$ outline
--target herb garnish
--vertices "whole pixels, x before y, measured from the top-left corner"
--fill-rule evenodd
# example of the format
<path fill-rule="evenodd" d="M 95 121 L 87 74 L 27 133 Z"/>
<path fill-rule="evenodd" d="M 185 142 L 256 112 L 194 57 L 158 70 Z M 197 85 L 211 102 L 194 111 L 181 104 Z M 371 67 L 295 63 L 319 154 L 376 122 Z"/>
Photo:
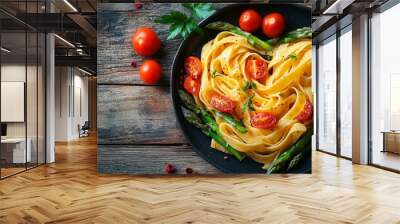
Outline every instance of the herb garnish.
<path fill-rule="evenodd" d="M 288 57 L 294 61 L 298 60 L 297 59 L 297 56 L 293 54 L 289 54 L 289 56 Z"/>
<path fill-rule="evenodd" d="M 262 56 L 265 60 L 270 61 L 272 60 L 272 56 L 270 55 L 262 55 Z"/>
<path fill-rule="evenodd" d="M 245 101 L 242 107 L 242 112 L 244 113 L 248 107 L 251 111 L 255 111 L 252 100 L 254 97 L 254 95 L 250 96 L 248 96 Z"/>
<path fill-rule="evenodd" d="M 179 35 L 183 38 L 185 38 L 194 31 L 197 32 L 202 32 L 201 28 L 197 24 L 198 20 L 204 19 L 208 17 L 215 12 L 211 4 L 207 3 L 182 3 L 182 6 L 190 11 L 190 15 L 188 15 L 178 11 L 172 11 L 168 14 L 162 16 L 155 20 L 156 23 L 164 24 L 169 25 L 169 34 L 167 40 L 173 39 Z"/>
<path fill-rule="evenodd" d="M 215 10 L 210 3 L 182 3 L 182 6 L 190 10 L 193 15 L 199 20 L 207 18 L 215 12 Z"/>
<path fill-rule="evenodd" d="M 220 76 L 223 74 L 217 72 L 215 69 L 211 74 L 212 79 L 213 78 L 217 78 L 215 77 Z"/>
<path fill-rule="evenodd" d="M 246 81 L 245 85 L 242 87 L 243 92 L 244 91 L 247 91 L 249 89 L 256 89 L 257 86 L 256 85 L 254 82 Z"/>

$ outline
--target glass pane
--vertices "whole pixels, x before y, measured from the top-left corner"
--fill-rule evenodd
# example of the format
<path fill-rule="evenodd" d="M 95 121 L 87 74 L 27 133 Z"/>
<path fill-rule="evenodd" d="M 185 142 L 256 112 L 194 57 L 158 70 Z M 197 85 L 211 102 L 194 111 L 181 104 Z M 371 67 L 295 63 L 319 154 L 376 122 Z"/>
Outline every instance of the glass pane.
<path fill-rule="evenodd" d="M 334 36 L 319 45 L 318 52 L 318 115 L 318 148 L 321 150 L 336 154 L 336 37 Z"/>
<path fill-rule="evenodd" d="M 398 97 L 400 94 L 400 68 L 398 65 L 398 52 L 400 52 L 400 47 L 397 37 L 400 33 L 399 29 L 393 29 L 400 20 L 400 5 L 397 5 L 392 8 L 380 14 L 374 15 L 371 20 L 372 36 L 372 48 L 371 57 L 372 61 L 371 88 L 371 109 L 371 119 L 372 123 L 371 127 L 372 141 L 372 163 L 393 169 L 400 170 L 400 105 Z"/>
<path fill-rule="evenodd" d="M 37 142 L 38 122 L 37 118 L 38 114 L 38 109 L 37 105 L 38 101 L 37 90 L 37 77 L 38 69 L 37 65 L 38 61 L 37 53 L 38 37 L 36 32 L 30 32 L 30 30 L 27 34 L 28 42 L 28 47 L 27 78 L 27 93 L 26 97 L 27 109 L 27 133 L 28 153 L 30 150 L 28 161 L 27 168 L 33 167 L 37 165 Z"/>
<path fill-rule="evenodd" d="M 3 32 L 1 35 L 1 42 L 2 48 L 8 50 L 1 50 L 1 113 L 2 130 L 1 144 L 1 170 L 2 178 L 25 170 L 26 160 L 30 158 L 29 152 L 26 151 L 26 130 L 25 107 L 26 79 L 26 32 Z"/>
<path fill-rule="evenodd" d="M 45 35 L 40 33 L 39 34 L 38 57 L 39 62 L 38 65 L 38 164 L 42 164 L 45 163 L 45 61 L 46 57 L 45 50 Z"/>
<path fill-rule="evenodd" d="M 28 55 L 27 60 L 27 97 L 26 101 L 27 107 L 27 141 L 28 145 L 27 150 L 30 151 L 30 157 L 28 160 L 27 167 L 29 168 L 37 166 L 37 162 L 38 152 L 37 154 L 38 146 L 37 136 L 38 130 L 38 106 L 37 108 L 38 100 L 37 75 L 38 73 L 38 36 L 36 31 L 28 29 L 27 32 L 27 51 Z M 37 13 L 38 9 L 38 5 L 36 1 L 27 1 L 26 13 Z M 38 20 L 35 16 L 30 19 L 32 20 Z M 36 21 L 31 22 L 36 23 Z"/>
<path fill-rule="evenodd" d="M 340 147 L 341 151 L 341 155 L 347 157 L 352 158 L 352 36 L 351 27 L 348 28 L 350 29 L 346 29 L 340 38 L 340 97 L 340 121 L 341 133 L 340 139 L 341 145 Z"/>

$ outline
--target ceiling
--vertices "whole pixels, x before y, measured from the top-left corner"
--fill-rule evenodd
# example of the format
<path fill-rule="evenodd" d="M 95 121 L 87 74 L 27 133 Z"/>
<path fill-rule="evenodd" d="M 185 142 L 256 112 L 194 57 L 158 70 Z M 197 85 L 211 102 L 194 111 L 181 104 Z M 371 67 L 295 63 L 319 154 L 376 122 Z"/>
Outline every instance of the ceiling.
<path fill-rule="evenodd" d="M 333 34 L 339 30 L 352 23 L 353 19 L 364 13 L 373 12 L 378 8 L 384 4 L 390 1 L 398 1 L 396 0 L 316 0 L 312 1 L 313 7 L 312 32 L 313 30 L 313 41 L 316 43 L 325 38 Z"/>
<path fill-rule="evenodd" d="M 97 0 L 0 0 L 0 19 L 2 34 L 2 46 L 13 50 L 5 56 L 10 59 L 24 58 L 27 54 L 28 58 L 35 57 L 38 50 L 35 37 L 38 33 L 51 32 L 59 35 L 55 39 L 55 43 L 56 65 L 66 65 L 79 66 L 96 73 L 96 62 L 97 54 L 96 50 L 97 34 L 97 11 Z"/>

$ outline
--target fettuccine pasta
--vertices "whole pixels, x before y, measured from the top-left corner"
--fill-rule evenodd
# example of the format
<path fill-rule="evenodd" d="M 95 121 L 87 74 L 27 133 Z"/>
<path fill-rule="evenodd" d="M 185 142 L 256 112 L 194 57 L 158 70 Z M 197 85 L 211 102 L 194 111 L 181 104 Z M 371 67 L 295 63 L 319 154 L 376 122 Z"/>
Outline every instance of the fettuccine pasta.
<path fill-rule="evenodd" d="M 313 105 L 311 86 L 311 70 L 312 44 L 310 39 L 304 39 L 276 46 L 271 52 L 264 52 L 249 44 L 245 37 L 229 32 L 221 32 L 215 38 L 204 45 L 201 55 L 202 73 L 199 95 L 194 97 L 197 104 L 204 105 L 206 109 L 212 113 L 215 118 L 222 136 L 227 143 L 237 150 L 246 154 L 259 163 L 268 164 L 282 151 L 294 144 L 310 127 L 312 119 L 305 121 L 299 118 L 307 104 Z M 236 102 L 232 115 L 242 122 L 247 131 L 243 133 L 235 129 L 232 125 L 216 114 L 215 107 L 211 104 L 212 96 L 216 93 Z M 249 59 L 255 59 L 262 60 L 268 63 L 268 76 L 263 79 L 253 79 L 247 74 L 246 65 Z M 253 126 L 251 118 L 260 113 L 266 113 L 276 117 L 276 125 L 272 128 L 258 128 Z M 212 139 L 211 147 L 218 150 L 224 151 L 226 150 Z M 268 54 L 269 60 L 263 58 Z"/>

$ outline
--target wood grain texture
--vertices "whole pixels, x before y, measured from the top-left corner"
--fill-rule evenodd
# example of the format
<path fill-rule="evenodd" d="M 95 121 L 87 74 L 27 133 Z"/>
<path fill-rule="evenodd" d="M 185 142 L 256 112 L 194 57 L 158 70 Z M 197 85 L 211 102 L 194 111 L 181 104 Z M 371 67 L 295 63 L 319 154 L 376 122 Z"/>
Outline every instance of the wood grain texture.
<path fill-rule="evenodd" d="M 210 164 L 207 163 L 192 150 L 190 146 L 143 146 L 121 145 L 99 145 L 97 155 L 98 157 L 97 162 L 98 172 L 103 173 L 115 173 L 120 174 L 124 173 L 135 174 L 165 174 L 164 169 L 165 164 L 168 163 L 172 164 L 176 169 L 175 174 L 185 174 L 185 168 L 191 168 L 198 174 L 216 174 L 220 172 Z"/>
<path fill-rule="evenodd" d="M 96 172 L 96 139 L 90 136 L 79 141 L 56 145 L 56 163 L 42 166 L 10 178 L 0 181 L 0 224 L 27 223 L 161 223 L 185 224 L 192 223 L 247 223 L 311 224 L 315 223 L 334 224 L 342 223 L 373 224 L 400 224 L 400 175 L 368 166 L 353 164 L 349 161 L 318 152 L 313 151 L 313 175 L 274 175 L 270 176 L 238 175 L 206 177 L 195 176 L 181 177 L 142 177 L 127 175 L 101 175 Z"/>
<path fill-rule="evenodd" d="M 170 71 L 173 59 L 176 52 L 181 41 L 180 39 L 165 41 L 168 34 L 168 27 L 164 25 L 154 23 L 154 20 L 160 16 L 160 13 L 166 13 L 176 8 L 180 8 L 180 4 L 144 4 L 143 8 L 139 10 L 133 10 L 133 4 L 116 4 L 120 8 L 125 8 L 125 11 L 119 11 L 107 10 L 99 11 L 98 22 L 98 31 L 99 35 L 98 48 L 98 83 L 117 84 L 143 84 L 138 75 L 139 68 L 143 61 L 142 57 L 134 53 L 131 44 L 131 39 L 136 29 L 143 26 L 150 27 L 156 31 L 163 44 L 159 52 L 153 57 L 159 61 L 162 67 L 162 78 L 159 84 L 164 85 L 169 85 Z M 139 65 L 135 68 L 131 66 L 133 60 Z"/>
<path fill-rule="evenodd" d="M 162 46 L 159 52 L 150 58 L 156 58 L 160 63 L 162 67 L 162 77 L 159 85 L 169 85 L 170 76 L 170 72 L 173 60 L 182 39 L 166 40 L 168 33 L 168 26 L 154 23 L 154 20 L 164 14 L 166 14 L 172 10 L 184 10 L 180 3 L 144 3 L 140 10 L 135 10 L 131 2 L 126 4 L 99 4 L 98 19 L 98 64 L 97 68 L 98 72 L 98 84 L 143 84 L 138 75 L 139 67 L 143 62 L 144 58 L 134 53 L 131 44 L 131 39 L 136 29 L 143 26 L 150 27 L 155 30 L 162 42 Z M 131 66 L 133 60 L 139 65 L 135 68 Z M 224 6 L 221 4 L 215 4 L 216 8 Z"/>
<path fill-rule="evenodd" d="M 168 87 L 146 86 L 131 86 L 109 85 L 99 85 L 98 89 L 98 133 L 99 137 L 98 144 L 181 144 L 187 142 L 178 126 L 172 106 L 172 101 L 170 96 Z"/>

